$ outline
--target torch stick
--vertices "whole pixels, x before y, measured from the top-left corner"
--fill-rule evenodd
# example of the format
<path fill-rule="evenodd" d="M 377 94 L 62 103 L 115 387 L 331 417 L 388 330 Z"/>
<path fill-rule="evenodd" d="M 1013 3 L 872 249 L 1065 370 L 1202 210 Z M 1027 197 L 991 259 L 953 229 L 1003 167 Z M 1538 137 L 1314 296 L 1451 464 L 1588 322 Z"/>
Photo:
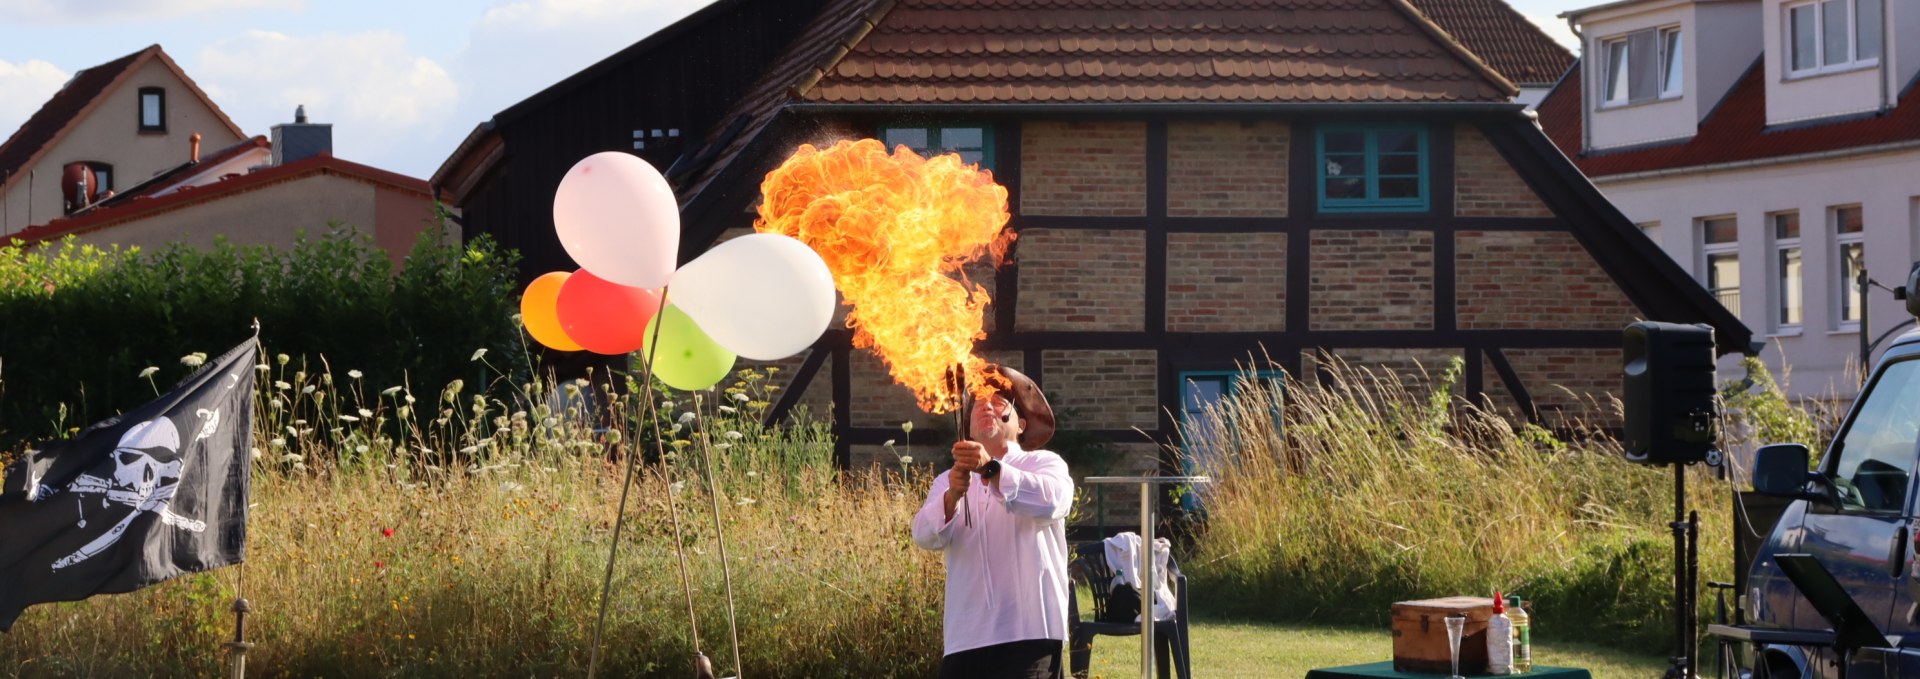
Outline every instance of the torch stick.
<path fill-rule="evenodd" d="M 956 407 L 955 411 L 956 429 L 961 440 L 970 440 L 970 435 L 967 419 L 968 413 L 965 412 L 966 380 L 964 372 L 964 364 L 956 364 L 952 372 L 952 384 L 955 391 Z M 960 498 L 960 505 L 965 517 L 965 526 L 972 527 L 969 498 L 970 491 Z"/>
<path fill-rule="evenodd" d="M 601 600 L 590 653 L 588 678 L 595 679 L 610 592 L 610 586 L 625 516 L 624 511 L 636 466 L 635 455 L 629 453 L 628 466 L 617 511 L 608 564 L 604 575 Z M 694 647 L 697 667 L 704 666 L 706 659 L 700 649 L 697 623 L 682 545 L 678 513 L 664 464 L 664 443 L 660 435 L 656 435 L 656 449 L 663 463 L 661 478 L 663 489 L 672 512 L 674 533 L 674 550 L 679 559 L 680 573 L 689 613 L 692 642 Z M 647 422 L 657 421 L 657 406 L 651 381 L 653 364 L 651 352 L 643 351 L 642 360 L 643 401 L 641 411 Z M 666 306 L 666 289 L 662 287 L 656 319 Z M 657 343 L 660 324 L 655 323 L 654 339 Z"/>

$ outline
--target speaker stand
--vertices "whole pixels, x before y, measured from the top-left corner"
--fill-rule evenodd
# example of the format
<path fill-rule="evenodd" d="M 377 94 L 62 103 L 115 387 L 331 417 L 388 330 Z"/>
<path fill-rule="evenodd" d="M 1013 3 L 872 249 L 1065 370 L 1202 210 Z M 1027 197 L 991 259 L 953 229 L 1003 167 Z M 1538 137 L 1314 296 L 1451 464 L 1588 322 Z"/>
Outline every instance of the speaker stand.
<path fill-rule="evenodd" d="M 1674 539 L 1674 585 L 1675 655 L 1670 658 L 1670 666 L 1663 679 L 1694 679 L 1697 675 L 1698 643 L 1695 632 L 1697 625 L 1697 586 L 1699 517 L 1697 511 L 1688 514 L 1686 492 L 1686 464 L 1674 463 L 1674 519 L 1669 525 Z"/>

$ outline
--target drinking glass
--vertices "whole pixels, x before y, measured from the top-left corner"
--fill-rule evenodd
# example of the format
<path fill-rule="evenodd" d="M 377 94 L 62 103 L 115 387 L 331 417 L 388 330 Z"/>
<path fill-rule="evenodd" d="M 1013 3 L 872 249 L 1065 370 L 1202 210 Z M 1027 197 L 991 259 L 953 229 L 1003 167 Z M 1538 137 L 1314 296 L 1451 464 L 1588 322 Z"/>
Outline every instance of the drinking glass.
<path fill-rule="evenodd" d="M 1460 647 L 1464 626 L 1466 619 L 1464 615 L 1458 614 L 1448 615 L 1444 620 L 1446 627 L 1452 663 L 1452 672 L 1448 679 L 1465 679 L 1459 672 Z"/>

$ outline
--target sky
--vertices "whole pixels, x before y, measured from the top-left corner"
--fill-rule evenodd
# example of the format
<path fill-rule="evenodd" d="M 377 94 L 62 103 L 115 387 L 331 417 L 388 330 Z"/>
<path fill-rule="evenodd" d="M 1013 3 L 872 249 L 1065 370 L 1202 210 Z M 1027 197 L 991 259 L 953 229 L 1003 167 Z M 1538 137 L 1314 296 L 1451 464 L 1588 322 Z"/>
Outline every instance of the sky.
<path fill-rule="evenodd" d="M 274 124 L 291 121 L 295 106 L 304 105 L 311 122 L 332 124 L 337 157 L 425 179 L 429 177 L 473 128 L 496 113 L 705 6 L 710 0 L 155 0 L 0 0 L 0 136 L 9 136 L 76 72 L 159 44 L 245 133 L 265 136 Z M 1517 9 L 1565 45 L 1574 38 L 1556 14 L 1601 0 L 1508 0 Z"/>

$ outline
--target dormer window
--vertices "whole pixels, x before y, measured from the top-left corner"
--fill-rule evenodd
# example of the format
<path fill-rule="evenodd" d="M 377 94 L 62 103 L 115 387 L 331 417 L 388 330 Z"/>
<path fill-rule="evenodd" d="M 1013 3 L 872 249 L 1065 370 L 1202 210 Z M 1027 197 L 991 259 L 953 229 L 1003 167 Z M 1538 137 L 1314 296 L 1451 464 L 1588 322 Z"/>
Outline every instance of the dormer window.
<path fill-rule="evenodd" d="M 1883 8 L 1880 0 L 1818 0 L 1787 6 L 1788 71 L 1791 76 L 1814 75 L 1876 65 L 1880 56 L 1883 27 Z"/>
<path fill-rule="evenodd" d="M 165 101 L 165 89 L 157 87 L 146 87 L 138 89 L 138 132 L 166 132 Z"/>
<path fill-rule="evenodd" d="M 964 164 L 976 164 L 983 169 L 992 169 L 994 162 L 991 128 L 981 124 L 953 124 L 949 125 L 890 125 L 880 129 L 879 136 L 890 150 L 903 145 L 926 157 L 955 152 Z"/>
<path fill-rule="evenodd" d="M 1605 71 L 1600 81 L 1604 84 L 1601 100 L 1606 107 L 1679 97 L 1683 93 L 1684 69 L 1682 32 L 1677 26 L 1637 31 L 1600 41 L 1601 51 L 1606 57 L 1603 67 Z"/>

